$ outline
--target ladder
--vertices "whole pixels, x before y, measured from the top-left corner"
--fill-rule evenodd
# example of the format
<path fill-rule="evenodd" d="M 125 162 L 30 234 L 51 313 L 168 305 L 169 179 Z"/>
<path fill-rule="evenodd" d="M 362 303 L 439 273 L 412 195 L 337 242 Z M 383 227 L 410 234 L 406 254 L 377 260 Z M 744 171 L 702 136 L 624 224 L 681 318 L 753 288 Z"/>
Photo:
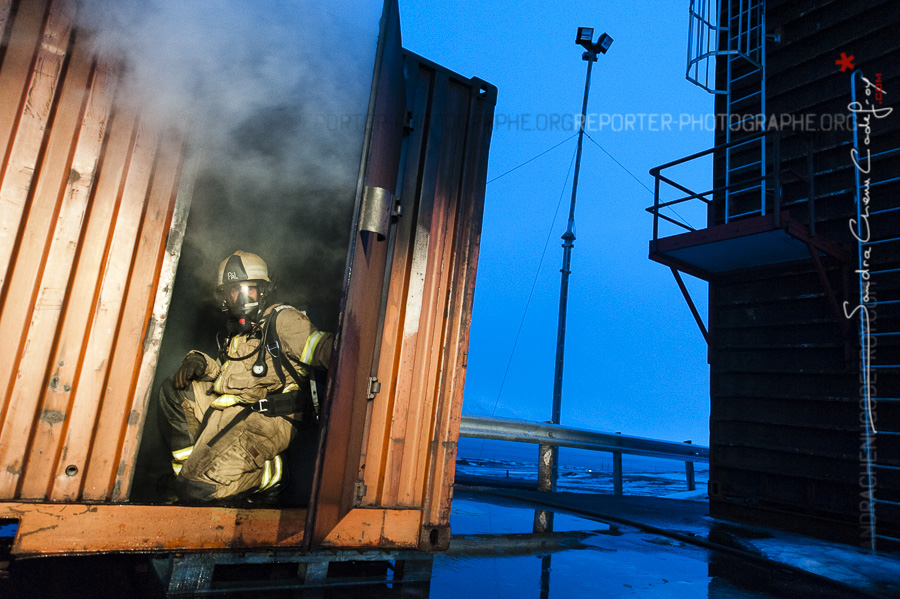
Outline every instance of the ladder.
<path fill-rule="evenodd" d="M 718 217 L 725 223 L 740 217 L 766 214 L 766 141 L 757 135 L 764 132 L 766 108 L 765 99 L 765 0 L 691 0 L 688 45 L 687 79 L 711 93 L 725 96 L 726 114 L 718 115 L 717 124 L 725 130 L 725 174 L 724 213 Z M 726 69 L 725 80 L 716 85 L 714 60 L 724 58 Z M 746 138 L 747 144 L 733 143 Z"/>

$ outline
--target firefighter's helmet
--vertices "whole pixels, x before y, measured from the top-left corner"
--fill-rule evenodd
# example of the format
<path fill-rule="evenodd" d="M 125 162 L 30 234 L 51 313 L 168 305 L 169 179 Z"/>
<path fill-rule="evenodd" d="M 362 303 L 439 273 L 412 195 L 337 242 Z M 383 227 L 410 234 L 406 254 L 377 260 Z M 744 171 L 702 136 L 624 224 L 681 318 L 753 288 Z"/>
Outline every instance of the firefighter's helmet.
<path fill-rule="evenodd" d="M 220 264 L 218 271 L 217 288 L 222 304 L 222 309 L 240 320 L 255 322 L 265 309 L 266 300 L 273 290 L 266 262 L 256 254 L 238 250 L 233 253 Z"/>

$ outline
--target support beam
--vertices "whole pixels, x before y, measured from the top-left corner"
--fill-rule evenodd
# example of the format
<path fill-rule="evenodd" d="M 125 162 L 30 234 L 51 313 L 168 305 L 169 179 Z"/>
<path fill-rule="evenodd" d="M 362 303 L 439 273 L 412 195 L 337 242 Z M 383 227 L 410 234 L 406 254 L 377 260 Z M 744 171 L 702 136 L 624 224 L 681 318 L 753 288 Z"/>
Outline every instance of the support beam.
<path fill-rule="evenodd" d="M 708 345 L 709 343 L 709 334 L 689 293 L 678 271 L 674 268 L 670 267 L 673 274 L 697 324 Z"/>
<path fill-rule="evenodd" d="M 829 305 L 834 313 L 844 338 L 848 339 L 850 335 L 849 322 L 847 318 L 845 318 L 839 303 L 825 271 L 817 251 L 810 242 L 808 245 L 810 255 L 816 268 L 822 287 Z"/>

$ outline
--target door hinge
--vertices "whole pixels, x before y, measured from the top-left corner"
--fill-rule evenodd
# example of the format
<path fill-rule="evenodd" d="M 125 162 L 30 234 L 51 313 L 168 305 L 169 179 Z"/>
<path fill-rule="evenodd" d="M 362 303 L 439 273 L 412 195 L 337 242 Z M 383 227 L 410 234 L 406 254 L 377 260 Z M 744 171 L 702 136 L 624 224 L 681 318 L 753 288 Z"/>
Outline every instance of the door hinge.
<path fill-rule="evenodd" d="M 367 492 L 367 485 L 362 481 L 358 480 L 355 484 L 355 503 L 357 504 L 361 503 Z"/>
<path fill-rule="evenodd" d="M 380 392 L 381 388 L 381 384 L 375 376 L 370 376 L 368 380 L 367 396 L 367 400 L 373 400 L 376 394 Z"/>

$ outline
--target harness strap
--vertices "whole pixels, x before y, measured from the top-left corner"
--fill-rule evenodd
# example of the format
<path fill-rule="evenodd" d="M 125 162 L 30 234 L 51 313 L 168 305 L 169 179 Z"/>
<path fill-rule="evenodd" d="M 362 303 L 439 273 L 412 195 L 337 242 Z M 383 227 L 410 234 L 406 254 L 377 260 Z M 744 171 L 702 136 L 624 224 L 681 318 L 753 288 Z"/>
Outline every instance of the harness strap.
<path fill-rule="evenodd" d="M 250 411 L 246 410 L 241 410 L 231 421 L 214 435 L 209 441 L 207 445 L 211 448 L 219 441 L 233 428 L 249 416 Z"/>
<path fill-rule="evenodd" d="M 212 414 L 212 410 L 207 410 L 204 414 L 197 431 L 196 435 L 197 439 L 202 433 L 209 421 Z"/>
<path fill-rule="evenodd" d="M 302 387 L 302 383 L 306 377 L 300 374 L 294 366 L 289 358 L 284 358 L 276 326 L 277 316 L 285 306 L 278 306 L 273 311 L 271 318 L 266 324 L 266 331 L 263 335 L 264 339 L 272 339 L 273 343 L 266 345 L 266 349 L 272 358 L 274 369 L 284 389 L 287 381 L 284 370 L 288 373 L 295 382 Z M 312 412 L 315 418 L 319 418 L 319 411 L 318 392 L 314 376 L 308 376 L 309 389 L 305 392 L 290 392 L 270 395 L 265 399 L 271 401 L 279 401 L 278 397 L 292 395 L 299 398 L 302 403 L 296 405 L 297 399 L 289 400 L 295 402 L 296 409 L 291 412 L 284 412 L 288 414 L 306 410 L 306 403 L 311 403 L 313 408 Z M 303 362 L 299 362 L 302 369 L 312 371 L 312 366 Z M 269 410 L 255 410 L 270 415 L 284 415 L 273 413 Z M 287 400 L 283 400 L 280 405 L 286 405 Z"/>
<path fill-rule="evenodd" d="M 267 416 L 282 416 L 292 414 L 303 411 L 309 401 L 308 394 L 304 394 L 300 389 L 282 393 L 272 394 L 254 403 L 249 405 L 250 410 L 260 413 Z"/>

